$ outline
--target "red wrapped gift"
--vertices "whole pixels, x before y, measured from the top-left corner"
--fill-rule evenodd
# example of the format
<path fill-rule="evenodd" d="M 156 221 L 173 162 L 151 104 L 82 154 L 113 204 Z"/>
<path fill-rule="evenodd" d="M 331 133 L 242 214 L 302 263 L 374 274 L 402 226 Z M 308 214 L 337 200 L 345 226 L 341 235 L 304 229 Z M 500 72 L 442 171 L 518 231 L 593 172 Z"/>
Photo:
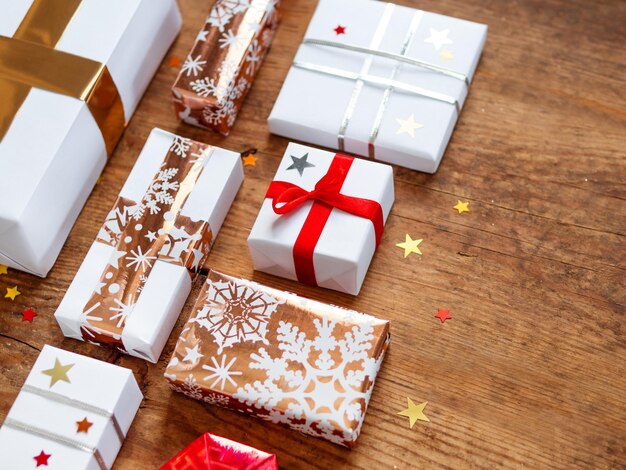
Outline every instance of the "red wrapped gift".
<path fill-rule="evenodd" d="M 218 436 L 209 433 L 205 433 L 194 441 L 159 470 L 278 470 L 276 456 L 249 446 Z"/>

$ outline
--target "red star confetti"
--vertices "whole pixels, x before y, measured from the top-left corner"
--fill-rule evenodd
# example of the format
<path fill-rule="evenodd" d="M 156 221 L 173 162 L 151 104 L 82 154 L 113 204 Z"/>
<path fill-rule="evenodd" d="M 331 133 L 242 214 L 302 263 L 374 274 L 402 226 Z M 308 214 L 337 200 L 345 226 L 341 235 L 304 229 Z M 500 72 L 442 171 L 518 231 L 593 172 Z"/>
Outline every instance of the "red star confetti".
<path fill-rule="evenodd" d="M 33 319 L 39 314 L 35 311 L 34 311 L 32 307 L 21 312 L 22 316 L 22 321 L 27 321 L 31 323 L 33 322 Z"/>
<path fill-rule="evenodd" d="M 336 35 L 340 35 L 345 34 L 346 28 L 345 26 L 339 25 L 333 30 L 336 34 Z"/>
<path fill-rule="evenodd" d="M 6 290 L 7 292 L 5 296 L 3 297 L 8 298 L 10 298 L 13 302 L 17 296 L 21 294 L 22 293 L 18 290 L 17 286 L 12 287 L 14 288 L 7 288 Z"/>
<path fill-rule="evenodd" d="M 449 314 L 450 310 L 446 309 L 438 308 L 438 313 L 434 316 L 442 321 L 440 322 L 443 323 L 447 320 L 452 318 Z"/>
<path fill-rule="evenodd" d="M 180 67 L 182 63 L 182 59 L 179 57 L 175 56 L 171 56 L 168 61 L 168 65 L 171 67 L 176 69 L 180 68 Z"/>
<path fill-rule="evenodd" d="M 77 433 L 88 433 L 89 430 L 93 423 L 88 421 L 89 420 L 85 417 L 82 421 L 78 421 L 76 422 L 77 426 Z"/>
<path fill-rule="evenodd" d="M 35 460 L 37 465 L 36 466 L 38 467 L 42 465 L 48 466 L 48 460 L 51 456 L 51 454 L 47 454 L 42 450 L 40 454 L 32 458 L 36 459 Z"/>

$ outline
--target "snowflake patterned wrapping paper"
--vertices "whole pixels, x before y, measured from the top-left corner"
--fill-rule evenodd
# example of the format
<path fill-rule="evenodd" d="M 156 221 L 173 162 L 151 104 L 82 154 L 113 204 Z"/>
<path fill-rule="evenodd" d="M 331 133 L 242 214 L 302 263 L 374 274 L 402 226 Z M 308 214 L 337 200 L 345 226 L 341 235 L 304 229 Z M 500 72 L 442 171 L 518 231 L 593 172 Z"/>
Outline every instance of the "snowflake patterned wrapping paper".
<path fill-rule="evenodd" d="M 357 159 L 297 144 L 290 143 L 264 201 L 248 239 L 248 244 L 255 269 L 279 276 L 355 295 L 359 292 L 383 230 L 384 225 L 394 200 L 393 173 L 389 165 Z M 377 207 L 378 214 L 358 213 L 364 200 Z M 296 199 L 277 211 L 275 203 L 283 203 L 281 193 Z M 357 210 L 341 206 L 343 202 L 357 204 Z M 294 185 L 302 189 L 302 195 L 292 189 Z M 325 182 L 330 183 L 324 188 L 319 187 Z"/>
<path fill-rule="evenodd" d="M 0 0 L 0 185 L 5 196 L 0 203 L 0 263 L 44 277 L 54 263 L 72 226 L 106 163 L 107 156 L 131 116 L 161 61 L 181 27 L 181 18 L 175 0 Z M 95 87 L 92 93 L 82 92 L 80 98 L 71 88 L 83 83 Z M 86 73 L 91 70 L 100 78 L 94 82 Z"/>
<path fill-rule="evenodd" d="M 190 52 L 172 89 L 174 96 L 175 109 L 180 119 L 190 124 L 210 129 L 227 136 L 236 119 L 238 113 L 268 50 L 275 33 L 279 18 L 279 0 L 217 0 L 208 17 L 205 25 L 198 35 L 195 44 Z"/>
<path fill-rule="evenodd" d="M 103 470 L 111 468 L 143 398 L 142 394 L 132 372 L 128 369 L 46 345 L 41 352 L 0 429 L 0 452 L 2 469 L 30 469 L 42 465 L 51 470 Z"/>
<path fill-rule="evenodd" d="M 165 375 L 173 389 L 204 402 L 223 406 L 276 423 L 281 423 L 301 432 L 350 447 L 356 443 L 380 366 L 389 343 L 389 322 L 371 316 L 310 300 L 249 281 L 211 271 L 177 343 L 173 356 L 166 369 Z"/>
<path fill-rule="evenodd" d="M 465 100 L 486 39 L 487 26 L 479 24 L 383 2 L 367 0 L 320 0 L 317 8 L 269 118 L 270 131 L 283 136 L 434 174 L 438 167 Z"/>
<path fill-rule="evenodd" d="M 210 433 L 205 433 L 194 441 L 166 464 L 159 469 L 162 470 L 278 470 L 277 460 L 275 455 L 257 449 Z"/>
<path fill-rule="evenodd" d="M 243 180 L 243 169 L 239 154 L 183 138 L 159 129 L 153 129 L 113 208 L 110 212 L 55 314 L 57 320 L 65 336 L 111 346 L 132 355 L 156 362 L 190 291 L 193 276 L 201 267 Z"/>

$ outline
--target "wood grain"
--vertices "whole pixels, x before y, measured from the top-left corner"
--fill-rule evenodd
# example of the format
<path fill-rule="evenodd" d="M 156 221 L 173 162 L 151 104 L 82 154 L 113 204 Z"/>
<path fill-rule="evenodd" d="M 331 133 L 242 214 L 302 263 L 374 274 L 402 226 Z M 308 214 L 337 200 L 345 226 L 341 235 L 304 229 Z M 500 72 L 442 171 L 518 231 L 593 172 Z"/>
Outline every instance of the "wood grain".
<path fill-rule="evenodd" d="M 169 92 L 177 71 L 167 64 L 171 57 L 184 58 L 212 3 L 207 0 L 180 0 L 185 27 L 156 76 L 115 153 L 74 228 L 52 273 L 44 280 L 11 270 L 0 278 L 0 293 L 17 284 L 22 294 L 14 301 L 0 299 L 0 419 L 6 415 L 41 347 L 47 343 L 134 369 L 146 397 L 118 458 L 114 469 L 155 469 L 206 430 L 277 453 L 282 468 L 617 468 L 626 466 L 625 349 L 626 116 L 626 3 L 619 0 L 441 0 L 403 1 L 399 3 L 488 24 L 489 36 L 468 100 L 437 175 L 427 175 L 400 168 L 395 169 L 397 200 L 361 293 L 357 298 L 253 272 L 245 241 L 287 141 L 268 133 L 266 120 L 316 3 L 305 0 L 284 0 L 283 22 L 230 138 L 180 124 L 174 117 Z M 376 386 L 358 447 L 352 451 L 232 412 L 202 404 L 170 391 L 161 375 L 190 306 L 189 301 L 157 365 L 63 337 L 52 316 L 149 133 L 156 126 L 237 151 L 258 148 L 256 167 L 246 167 L 246 178 L 208 261 L 218 270 L 386 318 L 392 321 L 392 345 Z M 409 398 L 429 402 L 426 412 L 431 421 L 408 429 L 407 419 L 397 415 Z M 422 239 L 423 256 L 404 259 L 396 245 L 407 233 Z M 32 325 L 21 321 L 20 310 L 32 306 L 40 313 Z M 458 215 L 452 208 L 458 198 L 470 201 L 471 213 Z M 439 307 L 450 308 L 453 319 L 443 324 L 433 317 Z"/>

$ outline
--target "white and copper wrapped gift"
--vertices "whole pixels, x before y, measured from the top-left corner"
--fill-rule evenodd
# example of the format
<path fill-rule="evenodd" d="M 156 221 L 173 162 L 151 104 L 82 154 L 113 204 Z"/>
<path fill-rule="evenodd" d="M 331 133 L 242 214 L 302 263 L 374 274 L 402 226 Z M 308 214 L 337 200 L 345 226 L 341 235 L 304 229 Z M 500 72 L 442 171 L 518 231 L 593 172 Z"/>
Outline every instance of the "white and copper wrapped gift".
<path fill-rule="evenodd" d="M 55 315 L 65 336 L 108 345 L 132 355 L 156 362 L 190 291 L 194 273 L 200 269 L 243 180 L 243 170 L 239 154 L 183 138 L 155 128 L 148 139 L 113 208 L 110 212 L 76 275 Z"/>
<path fill-rule="evenodd" d="M 1 468 L 9 470 L 44 468 L 70 470 L 108 470 L 112 467 L 141 403 L 143 396 L 132 372 L 128 369 L 53 347 L 45 344 L 0 429 L 0 456 Z"/>
<path fill-rule="evenodd" d="M 211 271 L 198 297 L 190 317 L 181 334 L 165 373 L 173 389 L 201 401 L 226 407 L 301 431 L 349 447 L 354 445 L 361 429 L 376 377 L 389 343 L 389 322 L 371 316 L 310 300 L 249 281 Z"/>
<path fill-rule="evenodd" d="M 189 124 L 210 129 L 224 135 L 228 135 L 246 96 L 263 61 L 273 38 L 279 19 L 279 0 L 217 0 L 208 17 L 205 26 L 199 33 L 195 43 L 184 63 L 172 90 L 174 95 L 175 109 L 180 119 Z"/>

